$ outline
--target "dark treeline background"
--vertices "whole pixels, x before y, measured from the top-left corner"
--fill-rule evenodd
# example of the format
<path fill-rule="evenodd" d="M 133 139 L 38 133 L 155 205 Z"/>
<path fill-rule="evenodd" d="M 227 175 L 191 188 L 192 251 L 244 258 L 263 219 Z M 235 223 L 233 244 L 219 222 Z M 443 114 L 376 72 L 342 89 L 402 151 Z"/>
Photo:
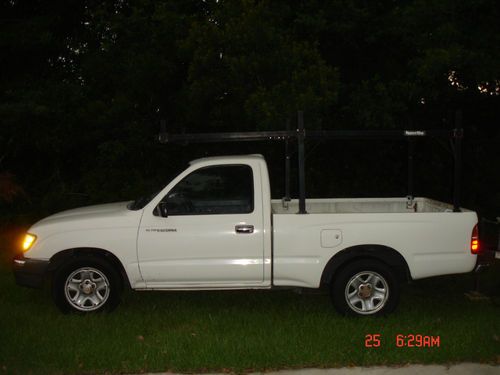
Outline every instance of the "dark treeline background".
<path fill-rule="evenodd" d="M 297 110 L 304 109 L 307 129 L 454 128 L 455 113 L 461 110 L 465 131 L 462 205 L 479 210 L 483 216 L 500 216 L 500 135 L 498 128 L 500 117 L 500 10 L 497 0 L 401 0 L 213 1 L 189 0 L 40 1 L 2 0 L 0 7 L 0 205 L 3 218 L 35 217 L 66 208 L 108 201 L 128 200 L 163 185 L 192 158 L 205 155 L 262 152 L 270 163 L 274 198 L 283 196 L 283 149 L 281 144 L 195 145 L 184 147 L 157 143 L 160 119 L 166 119 L 168 132 L 202 132 L 283 129 L 288 119 L 294 128 Z M 395 142 L 361 142 L 307 143 L 308 196 L 349 197 L 406 195 L 406 144 Z M 447 141 L 418 141 L 415 168 L 415 194 L 451 201 L 452 159 Z"/>

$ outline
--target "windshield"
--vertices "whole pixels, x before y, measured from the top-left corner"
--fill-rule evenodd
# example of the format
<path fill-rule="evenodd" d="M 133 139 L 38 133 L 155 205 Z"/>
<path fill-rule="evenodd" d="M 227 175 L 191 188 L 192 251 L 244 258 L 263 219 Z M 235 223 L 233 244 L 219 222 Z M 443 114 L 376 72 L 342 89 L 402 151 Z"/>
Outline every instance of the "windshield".
<path fill-rule="evenodd" d="M 162 189 L 160 189 L 151 194 L 142 196 L 133 201 L 126 206 L 130 210 L 139 210 L 145 207 L 161 190 Z"/>
<path fill-rule="evenodd" d="M 159 190 L 158 188 L 152 193 L 141 196 L 127 205 L 128 210 L 140 210 L 142 209 L 161 192 L 166 185 L 163 185 Z M 167 180 L 170 181 L 181 173 L 185 168 L 185 165 L 183 168 L 175 170 L 172 173 L 168 174 L 172 177 L 171 178 Z M 156 185 L 157 186 L 160 184 Z"/>

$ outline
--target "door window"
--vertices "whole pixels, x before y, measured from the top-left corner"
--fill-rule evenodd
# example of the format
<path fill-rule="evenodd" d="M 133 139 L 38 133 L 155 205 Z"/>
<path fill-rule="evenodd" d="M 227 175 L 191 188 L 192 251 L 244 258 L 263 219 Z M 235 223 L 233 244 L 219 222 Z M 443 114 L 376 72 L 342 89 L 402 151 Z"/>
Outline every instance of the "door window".
<path fill-rule="evenodd" d="M 169 216 L 178 215 L 239 214 L 253 212 L 254 206 L 253 177 L 251 167 L 247 165 L 228 165 L 202 168 L 191 173 L 180 181 L 161 201 L 160 207 L 166 210 L 165 214 Z"/>

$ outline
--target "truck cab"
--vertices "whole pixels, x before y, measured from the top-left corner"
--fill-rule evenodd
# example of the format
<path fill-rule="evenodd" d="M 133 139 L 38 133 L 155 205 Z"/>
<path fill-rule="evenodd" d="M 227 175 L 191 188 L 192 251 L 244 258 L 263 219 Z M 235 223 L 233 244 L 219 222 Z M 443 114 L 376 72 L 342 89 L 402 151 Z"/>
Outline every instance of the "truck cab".
<path fill-rule="evenodd" d="M 203 289 L 218 288 L 269 288 L 271 284 L 271 252 L 270 193 L 267 166 L 263 157 L 259 155 L 215 157 L 193 160 L 189 167 L 170 183 L 144 208 L 138 232 L 138 262 L 145 288 L 199 288 Z"/>

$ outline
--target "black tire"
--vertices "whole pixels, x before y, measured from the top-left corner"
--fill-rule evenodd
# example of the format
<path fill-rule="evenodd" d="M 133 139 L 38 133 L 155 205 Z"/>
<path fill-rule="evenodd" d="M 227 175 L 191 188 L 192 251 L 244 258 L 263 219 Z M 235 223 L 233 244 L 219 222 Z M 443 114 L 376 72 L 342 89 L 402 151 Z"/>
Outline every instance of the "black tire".
<path fill-rule="evenodd" d="M 390 267 L 380 261 L 368 259 L 361 259 L 363 260 L 353 261 L 342 268 L 334 278 L 330 289 L 333 305 L 340 314 L 351 316 L 376 316 L 385 315 L 393 311 L 397 306 L 399 299 L 399 285 Z"/>
<path fill-rule="evenodd" d="M 119 303 L 122 290 L 122 280 L 119 273 L 107 260 L 96 256 L 88 255 L 73 258 L 58 268 L 54 275 L 52 286 L 52 293 L 54 301 L 58 308 L 64 313 L 74 312 L 84 314 L 113 310 Z"/>

